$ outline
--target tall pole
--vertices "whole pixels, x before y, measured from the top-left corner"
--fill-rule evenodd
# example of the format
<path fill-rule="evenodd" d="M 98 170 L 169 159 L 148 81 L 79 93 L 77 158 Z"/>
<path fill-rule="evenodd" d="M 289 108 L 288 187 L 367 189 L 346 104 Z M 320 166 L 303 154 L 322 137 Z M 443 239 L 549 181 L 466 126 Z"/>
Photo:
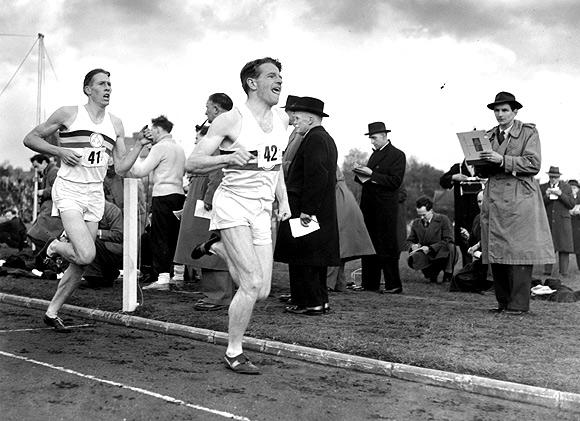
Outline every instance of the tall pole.
<path fill-rule="evenodd" d="M 40 33 L 38 35 L 38 79 L 37 102 L 37 125 L 41 123 L 42 115 L 42 86 L 44 75 L 44 35 Z"/>
<path fill-rule="evenodd" d="M 38 77 L 37 104 L 36 123 L 38 126 L 41 122 L 42 116 L 42 86 L 44 75 L 44 35 L 40 33 L 38 35 Z M 33 198 L 32 220 L 33 222 L 37 219 L 38 205 L 38 181 L 39 175 L 35 169 L 34 181 Z"/>

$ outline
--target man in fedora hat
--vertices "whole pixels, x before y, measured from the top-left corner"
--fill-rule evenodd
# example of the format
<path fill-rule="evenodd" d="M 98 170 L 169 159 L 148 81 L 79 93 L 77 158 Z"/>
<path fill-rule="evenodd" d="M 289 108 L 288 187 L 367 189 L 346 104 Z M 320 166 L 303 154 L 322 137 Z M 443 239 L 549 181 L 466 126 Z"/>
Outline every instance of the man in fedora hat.
<path fill-rule="evenodd" d="M 299 134 L 295 127 L 289 137 L 288 144 L 284 152 L 283 157 L 283 168 L 285 179 L 288 175 L 288 170 L 290 165 L 303 138 L 303 136 Z M 288 115 L 290 124 L 292 124 L 294 119 L 294 106 L 299 97 L 294 95 L 288 95 L 285 106 L 283 107 Z"/>
<path fill-rule="evenodd" d="M 326 284 L 327 266 L 339 266 L 340 260 L 335 188 L 336 182 L 337 150 L 333 139 L 322 126 L 322 117 L 329 117 L 324 111 L 324 104 L 321 100 L 310 97 L 301 97 L 292 107 L 295 114 L 293 123 L 298 134 L 304 136 L 289 167 L 286 188 L 293 218 L 299 218 L 303 227 L 317 222 L 321 228 L 306 235 L 294 238 L 288 221 L 281 222 L 274 255 L 274 260 L 288 263 L 292 304 L 286 307 L 286 311 L 297 314 L 318 315 L 325 313 L 328 308 L 328 292 Z"/>
<path fill-rule="evenodd" d="M 398 263 L 401 249 L 398 238 L 399 191 L 403 181 L 406 164 L 406 158 L 404 153 L 392 145 L 388 137 L 389 131 L 383 122 L 368 123 L 368 131 L 365 135 L 370 138 L 374 151 L 370 157 L 366 166 L 358 166 L 354 168 L 356 181 L 362 185 L 362 192 L 360 204 L 365 222 L 377 255 L 362 257 L 362 290 L 379 291 L 382 270 L 385 280 L 385 292 L 395 294 L 402 292 Z"/>
<path fill-rule="evenodd" d="M 549 182 L 542 184 L 541 189 L 554 247 L 555 252 L 558 254 L 559 272 L 561 276 L 567 276 L 569 264 L 569 254 L 574 251 L 572 228 L 570 210 L 574 208 L 575 204 L 575 200 L 573 196 L 571 187 L 566 183 L 560 179 L 561 174 L 558 167 L 551 166 L 548 172 Z M 552 264 L 546 264 L 544 268 L 544 275 L 552 275 Z"/>
<path fill-rule="evenodd" d="M 529 310 L 529 302 L 533 264 L 554 263 L 554 256 L 550 233 L 539 184 L 535 177 L 541 169 L 541 149 L 539 135 L 534 124 L 523 123 L 515 118 L 522 106 L 511 93 L 501 91 L 487 107 L 493 110 L 499 125 L 486 132 L 492 146 L 492 151 L 481 152 L 480 157 L 488 163 L 476 166 L 476 174 L 488 179 L 484 194 L 481 216 L 481 230 L 482 262 L 491 264 L 498 307 L 491 310 L 496 313 L 504 312 L 514 315 L 521 315 Z"/>

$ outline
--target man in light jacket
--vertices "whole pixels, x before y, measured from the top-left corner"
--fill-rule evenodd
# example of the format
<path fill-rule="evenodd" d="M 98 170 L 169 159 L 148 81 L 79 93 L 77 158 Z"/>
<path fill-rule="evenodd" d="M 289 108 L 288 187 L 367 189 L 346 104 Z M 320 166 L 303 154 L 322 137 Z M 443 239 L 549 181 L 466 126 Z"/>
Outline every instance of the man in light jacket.
<path fill-rule="evenodd" d="M 551 236 L 538 181 L 534 177 L 541 169 L 541 149 L 539 136 L 534 124 L 524 123 L 514 119 L 522 105 L 516 100 L 514 95 L 507 92 L 499 92 L 494 101 L 486 106 L 494 112 L 499 125 L 486 132 L 492 146 L 492 151 L 485 151 L 480 153 L 481 158 L 489 163 L 476 167 L 476 174 L 488 179 L 481 214 L 481 227 L 482 263 L 491 265 L 498 307 L 490 310 L 497 313 L 503 312 L 513 315 L 521 315 L 529 311 L 529 305 L 532 269 L 534 264 L 549 264 L 555 261 Z"/>

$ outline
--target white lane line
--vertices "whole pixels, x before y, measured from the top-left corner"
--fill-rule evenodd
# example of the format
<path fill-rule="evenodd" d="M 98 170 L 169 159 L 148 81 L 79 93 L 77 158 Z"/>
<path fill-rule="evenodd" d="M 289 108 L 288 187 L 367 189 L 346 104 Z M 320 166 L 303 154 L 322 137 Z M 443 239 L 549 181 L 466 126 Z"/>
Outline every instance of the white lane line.
<path fill-rule="evenodd" d="M 51 330 L 55 330 L 54 329 L 53 327 L 43 327 L 41 328 L 34 328 L 20 329 L 0 330 L 0 333 L 25 332 L 28 331 Z M 82 327 L 87 327 L 96 326 L 93 324 L 83 324 L 79 325 L 67 325 L 67 329 L 77 328 Z"/>
<path fill-rule="evenodd" d="M 139 393 L 164 400 L 165 401 L 185 406 L 190 408 L 199 410 L 235 420 L 244 421 L 251 421 L 249 418 L 217 410 L 186 402 L 185 401 L 140 388 L 126 385 L 113 381 L 102 379 L 97 377 L 47 363 L 2 351 L 0 351 L 0 355 L 24 361 L 56 370 L 109 385 L 126 389 Z"/>

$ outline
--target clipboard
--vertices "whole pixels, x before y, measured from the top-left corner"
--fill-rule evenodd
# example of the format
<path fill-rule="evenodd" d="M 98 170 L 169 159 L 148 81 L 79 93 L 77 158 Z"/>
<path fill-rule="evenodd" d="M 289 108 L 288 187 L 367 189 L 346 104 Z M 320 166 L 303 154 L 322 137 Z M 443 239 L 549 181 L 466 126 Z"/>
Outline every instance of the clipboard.
<path fill-rule="evenodd" d="M 470 165 L 480 165 L 490 163 L 487 161 L 480 159 L 480 152 L 488 151 L 492 151 L 492 147 L 485 130 L 474 130 L 472 131 L 457 133 L 458 138 L 465 157 L 466 163 Z"/>

